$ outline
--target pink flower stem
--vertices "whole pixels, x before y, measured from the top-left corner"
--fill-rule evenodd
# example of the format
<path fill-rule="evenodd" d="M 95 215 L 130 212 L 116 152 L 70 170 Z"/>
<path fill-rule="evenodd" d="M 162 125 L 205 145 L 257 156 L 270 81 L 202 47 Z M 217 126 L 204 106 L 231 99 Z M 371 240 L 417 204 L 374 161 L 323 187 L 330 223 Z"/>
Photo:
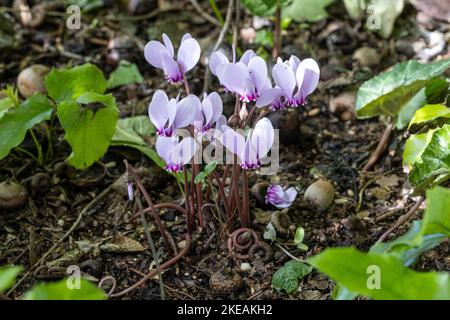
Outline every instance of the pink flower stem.
<path fill-rule="evenodd" d="M 124 162 L 127 171 L 131 174 L 137 185 L 144 197 L 148 205 L 156 223 L 163 239 L 163 241 L 167 249 L 167 250 L 171 251 L 171 248 L 166 231 L 160 219 L 159 214 L 156 210 L 154 205 L 140 178 L 135 171 L 132 165 L 131 166 L 125 158 Z"/>

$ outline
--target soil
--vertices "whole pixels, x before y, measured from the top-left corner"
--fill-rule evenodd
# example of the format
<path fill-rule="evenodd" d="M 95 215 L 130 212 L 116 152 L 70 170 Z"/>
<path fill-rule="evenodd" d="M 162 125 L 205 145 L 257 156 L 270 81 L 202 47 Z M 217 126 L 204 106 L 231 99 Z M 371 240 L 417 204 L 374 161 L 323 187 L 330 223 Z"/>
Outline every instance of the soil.
<path fill-rule="evenodd" d="M 360 173 L 386 126 L 381 120 L 357 120 L 354 114 L 354 102 L 341 101 L 337 110 L 330 111 L 331 101 L 343 94 L 350 96 L 363 81 L 399 62 L 416 57 L 411 44 L 421 39 L 420 29 L 430 28 L 448 35 L 450 24 L 431 19 L 424 26 L 416 20 L 417 11 L 408 5 L 399 20 L 392 38 L 385 40 L 366 30 L 362 24 L 350 20 L 340 4 L 329 8 L 330 17 L 314 24 L 292 24 L 284 31 L 282 56 L 297 54 L 301 59 L 312 56 L 320 62 L 322 73 L 319 89 L 304 107 L 271 115 L 274 125 L 280 127 L 280 170 L 276 176 L 250 175 L 250 185 L 263 181 L 298 187 L 299 196 L 287 213 L 293 223 L 304 228 L 307 251 L 302 251 L 291 245 L 293 236 L 283 238 L 285 246 L 293 256 L 304 259 L 328 247 L 353 245 L 365 251 L 418 199 L 408 197 L 412 190 L 402 167 L 403 134 L 398 131 L 372 172 Z M 154 202 L 183 202 L 175 180 L 157 167 L 146 157 L 131 149 L 111 147 L 99 164 L 83 173 L 72 170 L 63 163 L 70 153 L 58 123 L 52 129 L 54 155 L 42 167 L 17 149 L 0 162 L 0 181 L 16 181 L 27 187 L 29 199 L 21 209 L 0 211 L 0 265 L 20 264 L 30 273 L 10 296 L 17 297 L 38 282 L 63 278 L 67 265 L 76 265 L 95 282 L 108 275 L 117 279 L 117 291 L 130 287 L 154 266 L 144 229 L 136 217 L 136 208 L 128 200 L 123 179 L 125 158 L 142 172 L 144 183 Z M 61 10 L 54 9 L 58 14 L 48 14 L 43 24 L 32 28 L 23 27 L 18 20 L 6 12 L 14 32 L 15 44 L 0 51 L 0 87 L 15 83 L 20 70 L 32 64 L 41 64 L 51 67 L 92 62 L 108 74 L 116 67 L 117 57 L 136 63 L 145 79 L 143 84 L 126 86 L 112 91 L 117 100 L 121 117 L 146 114 L 149 101 L 154 91 L 161 88 L 174 95 L 183 89 L 167 85 L 158 71 L 148 65 L 143 56 L 142 48 L 149 39 L 159 37 L 162 31 L 179 38 L 186 31 L 198 38 L 204 52 L 213 47 L 219 29 L 201 17 L 187 1 L 164 1 L 172 10 L 159 10 L 153 0 L 152 7 L 145 16 L 125 16 L 117 6 L 108 4 L 83 16 L 82 30 L 67 30 Z M 231 257 L 226 245 L 229 233 L 238 227 L 237 223 L 224 227 L 214 215 L 210 215 L 208 228 L 193 231 L 193 243 L 187 256 L 163 273 L 167 299 L 330 299 L 334 283 L 316 270 L 300 281 L 299 290 L 291 295 L 271 288 L 271 275 L 290 259 L 278 246 L 272 245 L 273 257 L 268 263 L 258 259 L 250 261 L 251 271 L 242 271 Z M 334 185 L 336 193 L 334 204 L 323 213 L 309 207 L 303 200 L 304 191 L 312 183 L 323 177 Z M 415 266 L 418 270 L 450 271 L 449 242 L 445 242 L 438 247 L 426 253 Z M 185 229 L 183 216 L 173 210 L 160 210 L 160 217 L 180 251 L 183 245 Z M 219 293 L 211 289 L 209 282 L 212 273 L 231 271 L 240 275 L 243 285 L 233 292 Z M 275 209 L 263 206 L 251 197 L 252 227 L 262 239 L 268 218 Z M 160 299 L 159 281 L 154 279 L 119 299 Z M 90 207 L 75 230 L 46 257 L 38 269 L 32 267 L 70 228 L 82 210 L 107 189 L 106 195 Z M 360 66 L 352 54 L 361 47 L 376 47 L 380 62 L 370 67 Z M 192 92 L 199 94 L 202 90 L 205 64 L 203 56 L 200 64 L 189 76 Z M 166 250 L 152 219 L 148 216 L 149 226 L 163 263 L 174 255 Z M 27 136 L 21 147 L 35 153 L 32 137 Z M 242 11 L 240 26 L 252 26 L 251 16 Z M 35 130 L 45 150 L 47 141 L 43 130 L 39 125 Z M 405 224 L 393 233 L 390 238 L 403 234 L 410 226 Z M 258 45 L 240 42 L 240 49 L 259 49 Z M 121 44 L 115 53 L 108 47 L 113 39 Z M 221 94 L 229 109 L 234 106 L 228 95 Z M 227 1 L 217 1 L 224 16 Z M 208 1 L 199 1 L 202 7 L 209 11 Z M 105 244 L 118 243 L 112 250 L 105 249 Z M 263 51 L 270 57 L 270 48 L 262 47 Z M 419 210 L 414 217 L 419 218 L 424 210 Z M 129 239 L 124 246 L 121 236 Z M 219 87 L 214 81 L 210 87 Z"/>

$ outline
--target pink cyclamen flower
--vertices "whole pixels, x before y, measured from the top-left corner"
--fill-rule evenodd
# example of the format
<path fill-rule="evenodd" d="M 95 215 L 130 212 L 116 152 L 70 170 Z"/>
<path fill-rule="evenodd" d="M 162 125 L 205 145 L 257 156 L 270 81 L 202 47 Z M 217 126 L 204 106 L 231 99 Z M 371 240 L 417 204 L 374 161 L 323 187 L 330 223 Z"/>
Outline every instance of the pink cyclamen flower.
<path fill-rule="evenodd" d="M 156 128 L 158 135 L 168 137 L 172 136 L 176 129 L 184 128 L 189 125 L 193 124 L 201 101 L 194 95 L 189 95 L 178 102 L 178 97 L 175 99 L 173 98 L 169 100 L 166 93 L 161 90 L 157 90 L 153 96 L 148 109 L 149 118 Z"/>
<path fill-rule="evenodd" d="M 199 148 L 195 141 L 192 137 L 187 137 L 179 141 L 179 137 L 174 136 L 172 137 L 167 137 L 161 136 L 157 138 L 156 145 L 156 150 L 159 156 L 166 162 L 165 169 L 170 172 L 178 172 L 182 170 L 184 165 L 188 164 Z"/>
<path fill-rule="evenodd" d="M 221 99 L 218 93 L 212 91 L 209 95 L 205 93 L 201 104 L 197 104 L 198 106 L 198 111 L 196 115 L 196 119 L 194 121 L 194 127 L 197 132 L 205 133 L 209 131 L 217 121 L 221 118 L 223 109 L 223 104 Z"/>
<path fill-rule="evenodd" d="M 229 127 L 226 128 L 220 139 L 222 145 L 239 158 L 241 168 L 246 169 L 256 169 L 260 167 L 262 158 L 267 155 L 273 144 L 274 140 L 274 130 L 269 118 L 263 118 L 257 122 L 254 129 L 250 131 L 246 138 Z"/>
<path fill-rule="evenodd" d="M 210 68 L 213 74 L 217 76 L 220 82 L 226 89 L 228 91 L 236 93 L 240 96 L 240 100 L 244 102 L 250 102 L 257 101 L 262 92 L 272 87 L 268 74 L 266 62 L 252 51 L 248 49 L 238 63 L 230 63 L 224 54 L 220 52 L 217 52 L 212 55 L 210 61 Z"/>
<path fill-rule="evenodd" d="M 177 83 L 183 80 L 184 75 L 196 65 L 199 60 L 201 51 L 199 44 L 195 39 L 193 39 L 189 33 L 185 34 L 182 38 L 180 46 L 178 50 L 176 58 L 173 45 L 169 37 L 164 32 L 162 36 L 163 40 L 163 43 L 153 40 L 147 43 L 144 49 L 144 54 L 147 61 L 153 66 L 164 71 L 167 80 L 172 83 Z"/>
<path fill-rule="evenodd" d="M 297 195 L 297 191 L 293 186 L 285 191 L 283 189 L 280 185 L 270 185 L 267 190 L 265 198 L 265 202 L 273 205 L 276 207 L 281 209 L 290 207 L 294 201 Z"/>
<path fill-rule="evenodd" d="M 291 56 L 290 60 L 283 62 L 280 57 L 277 63 L 272 70 L 272 76 L 276 86 L 263 92 L 257 102 L 257 107 L 262 107 L 267 105 L 271 105 L 272 110 L 277 110 L 284 109 L 288 107 L 297 107 L 300 105 L 304 105 L 309 94 L 311 94 L 316 88 L 318 84 L 320 76 L 320 70 L 316 61 L 310 58 L 300 61 L 296 56 Z"/>

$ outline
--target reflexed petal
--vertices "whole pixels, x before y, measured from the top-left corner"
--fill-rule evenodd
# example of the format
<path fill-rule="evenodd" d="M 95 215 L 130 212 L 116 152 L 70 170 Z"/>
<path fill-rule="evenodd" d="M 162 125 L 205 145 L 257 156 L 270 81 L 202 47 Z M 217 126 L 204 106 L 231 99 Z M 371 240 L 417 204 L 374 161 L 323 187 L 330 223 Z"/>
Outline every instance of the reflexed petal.
<path fill-rule="evenodd" d="M 192 37 L 190 33 L 185 33 L 187 34 L 184 34 L 181 40 L 181 43 L 185 41 L 186 40 L 191 39 Z"/>
<path fill-rule="evenodd" d="M 166 47 L 161 43 L 157 41 L 151 41 L 146 44 L 144 51 L 145 58 L 149 64 L 150 64 L 154 67 L 161 69 L 163 69 L 163 65 L 161 57 L 163 52 L 164 53 L 168 54 Z"/>
<path fill-rule="evenodd" d="M 211 101 L 212 105 L 213 114 L 211 118 L 211 122 L 213 123 L 217 121 L 222 114 L 223 110 L 223 104 L 222 100 L 220 96 L 217 92 L 212 92 L 212 93 L 208 95 L 208 99 Z"/>
<path fill-rule="evenodd" d="M 210 60 L 209 65 L 211 72 L 213 75 L 217 76 L 217 67 L 222 64 L 227 63 L 229 63 L 229 61 L 225 54 L 224 53 L 220 51 L 216 51 L 210 56 Z"/>
<path fill-rule="evenodd" d="M 260 159 L 266 155 L 271 148 L 274 141 L 274 130 L 272 124 L 268 118 L 263 118 L 257 122 L 254 129 L 250 134 L 250 144 L 257 154 L 258 158 Z"/>
<path fill-rule="evenodd" d="M 169 100 L 165 92 L 161 90 L 157 90 L 154 94 L 150 103 L 148 110 L 149 118 L 156 128 L 163 128 L 168 120 L 168 115 L 167 117 L 166 109 L 169 103 Z"/>
<path fill-rule="evenodd" d="M 177 56 L 177 60 L 180 66 L 182 73 L 184 74 L 195 66 L 199 60 L 201 51 L 199 44 L 194 38 L 190 38 L 182 41 Z"/>
<path fill-rule="evenodd" d="M 236 155 L 242 160 L 244 152 L 245 144 L 245 140 L 243 136 L 232 129 L 227 129 L 222 135 L 220 138 L 221 144 L 231 152 Z"/>
<path fill-rule="evenodd" d="M 178 65 L 176 61 L 172 58 L 171 58 L 167 52 L 163 52 L 161 57 L 162 57 L 163 70 L 168 80 L 175 83 L 181 81 L 182 79 L 182 74 Z"/>
<path fill-rule="evenodd" d="M 218 77 L 222 85 L 226 87 L 226 89 L 235 93 L 242 95 L 245 93 L 245 80 L 247 76 L 243 71 L 245 71 L 237 64 L 233 64 L 229 63 L 227 64 L 223 64 L 219 66 L 217 70 L 218 72 Z"/>
<path fill-rule="evenodd" d="M 184 164 L 190 163 L 189 162 L 197 151 L 198 150 L 198 146 L 195 141 L 192 137 L 186 137 L 177 145 L 175 147 L 172 151 L 170 155 L 171 161 L 174 164 L 181 164 L 186 165 Z"/>
<path fill-rule="evenodd" d="M 158 136 L 155 147 L 158 154 L 166 163 L 167 164 L 171 164 L 170 154 L 173 149 L 178 145 L 178 137 L 170 137 Z"/>
<path fill-rule="evenodd" d="M 299 58 L 293 55 L 292 54 L 288 62 L 288 63 L 294 73 L 295 73 L 299 66 L 301 62 Z"/>
<path fill-rule="evenodd" d="M 284 63 L 278 63 L 273 67 L 272 74 L 275 83 L 283 90 L 285 95 L 292 98 L 294 90 L 296 86 L 296 82 L 295 75 L 291 68 Z"/>
<path fill-rule="evenodd" d="M 266 62 L 260 57 L 256 56 L 251 59 L 248 64 L 248 70 L 251 78 L 255 87 L 258 91 L 258 93 L 261 93 L 261 89 L 264 87 L 267 82 L 268 74 Z"/>
<path fill-rule="evenodd" d="M 245 63 L 243 64 L 248 65 L 250 61 L 253 57 L 257 56 L 255 52 L 252 50 L 246 50 L 243 54 L 239 61 L 240 62 Z"/>
<path fill-rule="evenodd" d="M 172 125 L 175 120 L 177 112 L 177 100 L 172 98 L 168 103 L 167 107 L 166 112 L 168 118 L 168 122 L 167 127 L 173 126 Z"/>
<path fill-rule="evenodd" d="M 201 103 L 197 96 L 191 94 L 178 102 L 176 115 L 174 123 L 174 128 L 177 129 L 183 128 L 194 123 L 194 121 L 198 119 L 198 113 L 201 108 Z"/>
<path fill-rule="evenodd" d="M 293 186 L 285 191 L 285 196 L 287 201 L 291 203 L 294 201 L 297 195 L 297 191 Z"/>
<path fill-rule="evenodd" d="M 279 88 L 275 87 L 275 88 L 268 89 L 262 92 L 256 102 L 256 107 L 263 107 L 271 104 L 277 99 L 283 95 L 283 91 Z"/>
<path fill-rule="evenodd" d="M 315 90 L 318 84 L 320 76 L 320 70 L 318 65 L 316 61 L 310 58 L 302 61 L 298 67 L 296 76 L 297 80 L 297 84 L 300 89 L 303 98 L 305 98 Z"/>
<path fill-rule="evenodd" d="M 167 51 L 172 59 L 174 56 L 174 48 L 172 43 L 169 37 L 164 33 L 162 35 L 163 42 L 167 50 Z"/>
<path fill-rule="evenodd" d="M 204 117 L 204 125 L 206 125 L 210 124 L 212 119 L 213 113 L 213 106 L 210 99 L 207 98 L 202 101 L 202 110 Z"/>

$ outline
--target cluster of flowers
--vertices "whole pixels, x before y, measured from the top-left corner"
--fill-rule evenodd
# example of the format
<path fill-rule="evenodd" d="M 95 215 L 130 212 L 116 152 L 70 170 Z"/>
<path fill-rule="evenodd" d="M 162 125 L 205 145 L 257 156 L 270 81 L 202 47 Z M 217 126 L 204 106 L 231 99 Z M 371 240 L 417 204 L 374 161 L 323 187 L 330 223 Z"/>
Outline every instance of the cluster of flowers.
<path fill-rule="evenodd" d="M 190 94 L 180 100 L 179 96 L 170 99 L 164 91 L 158 89 L 153 96 L 149 106 L 149 116 L 157 131 L 158 137 L 156 144 L 156 149 L 159 155 L 166 163 L 166 171 L 177 172 L 183 170 L 183 166 L 190 162 L 201 146 L 198 136 L 213 143 L 219 142 L 237 157 L 241 168 L 245 170 L 258 169 L 261 164 L 261 160 L 271 149 L 274 139 L 274 130 L 269 118 L 262 118 L 254 125 L 252 130 L 245 136 L 228 126 L 227 120 L 223 114 L 223 104 L 218 92 L 204 93 L 201 101 L 196 95 Z M 237 94 L 245 111 L 248 103 L 254 103 L 257 108 L 269 106 L 272 110 L 280 110 L 305 104 L 307 97 L 317 88 L 320 72 L 317 63 L 312 59 L 299 60 L 295 55 L 285 62 L 280 57 L 272 70 L 273 85 L 269 77 L 266 62 L 250 49 L 236 62 L 235 53 L 232 62 L 220 51 L 213 53 L 210 58 L 209 67 L 226 91 Z M 186 81 L 185 75 L 198 63 L 201 52 L 198 42 L 188 34 L 183 35 L 176 57 L 173 44 L 167 35 L 163 34 L 163 42 L 151 41 L 145 46 L 145 58 L 153 67 L 163 70 L 167 80 L 173 84 Z M 281 207 L 289 206 L 295 198 L 294 191 L 290 189 L 286 194 L 282 189 L 275 187 L 266 200 Z M 181 139 L 178 130 L 187 128 L 192 135 Z"/>

